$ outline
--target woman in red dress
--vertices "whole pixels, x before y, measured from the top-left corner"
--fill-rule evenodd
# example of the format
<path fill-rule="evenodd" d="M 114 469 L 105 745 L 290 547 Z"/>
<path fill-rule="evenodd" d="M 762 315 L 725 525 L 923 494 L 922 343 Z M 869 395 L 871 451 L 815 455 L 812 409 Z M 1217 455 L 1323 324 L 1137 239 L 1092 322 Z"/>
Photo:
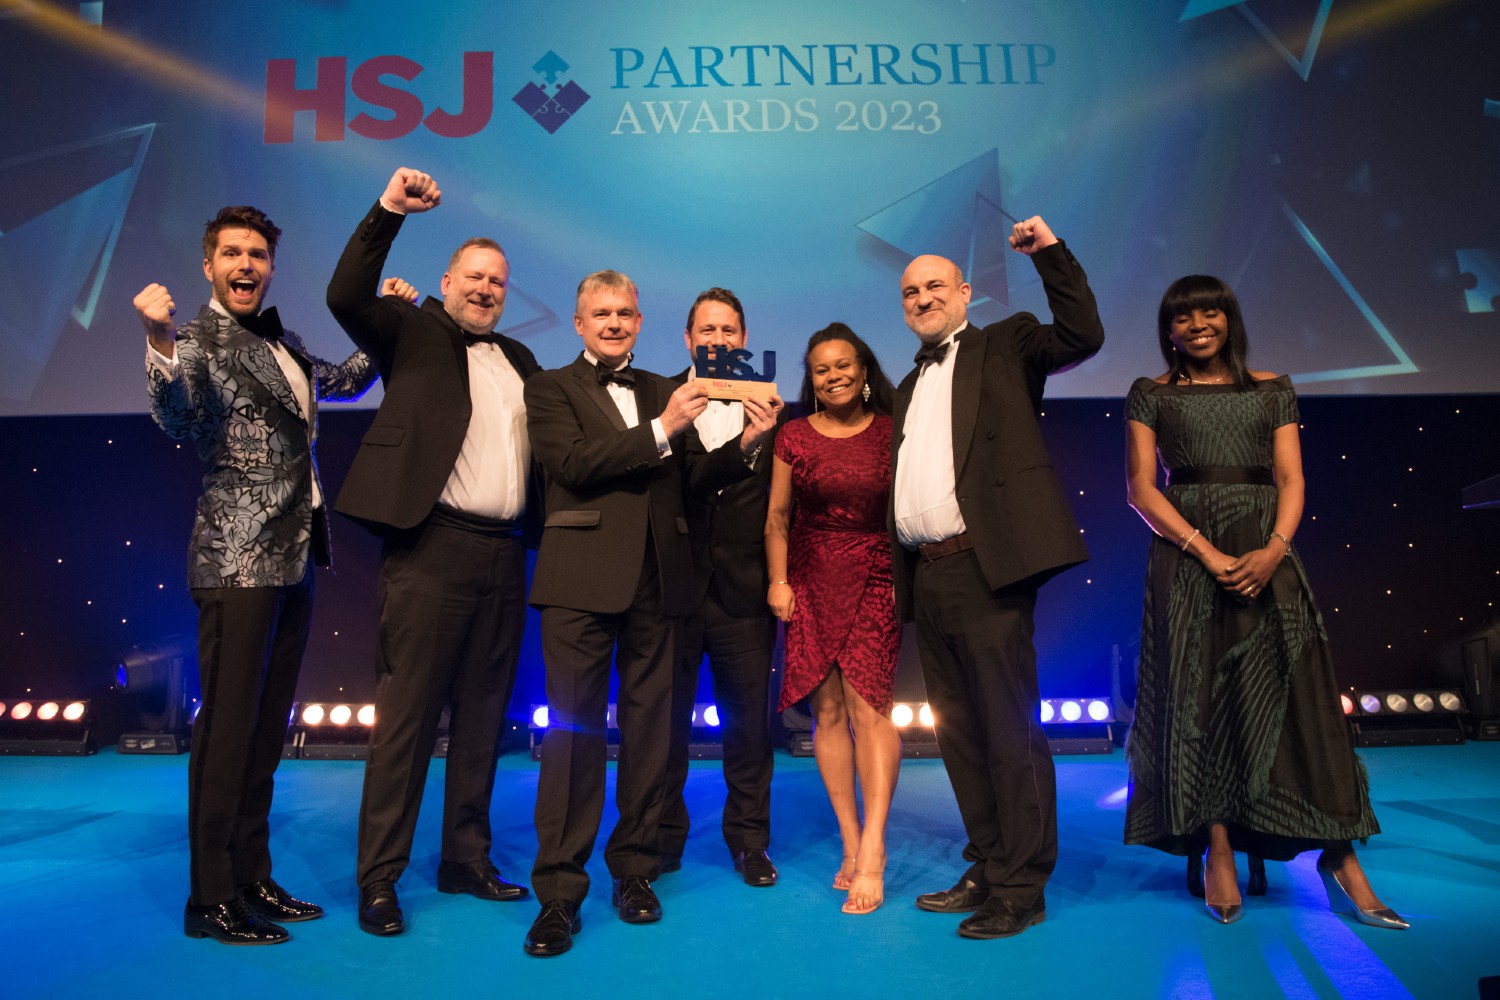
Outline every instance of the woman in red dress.
<path fill-rule="evenodd" d="M 801 398 L 803 417 L 788 423 L 777 437 L 765 538 L 770 585 L 767 603 L 786 626 L 786 655 L 780 710 L 808 698 L 814 719 L 814 753 L 840 828 L 844 857 L 833 886 L 849 893 L 842 910 L 855 914 L 870 913 L 882 903 L 886 824 L 899 769 L 901 739 L 889 716 L 901 634 L 894 607 L 890 544 L 886 523 L 890 486 L 891 386 L 869 347 L 846 326 L 837 322 L 814 334 L 808 344 Z M 863 801 L 863 825 L 856 798 L 856 782 Z"/>

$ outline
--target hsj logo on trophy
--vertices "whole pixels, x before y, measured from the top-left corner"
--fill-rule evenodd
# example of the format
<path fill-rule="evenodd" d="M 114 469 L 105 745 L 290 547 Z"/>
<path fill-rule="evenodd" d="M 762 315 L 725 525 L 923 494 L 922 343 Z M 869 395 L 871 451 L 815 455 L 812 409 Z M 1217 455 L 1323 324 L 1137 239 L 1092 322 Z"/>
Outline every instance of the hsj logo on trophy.
<path fill-rule="evenodd" d="M 777 395 L 775 380 L 775 351 L 763 351 L 763 373 L 757 374 L 753 364 L 753 353 L 747 349 L 735 350 L 720 348 L 711 356 L 708 344 L 697 347 L 694 365 L 695 382 L 704 387 L 710 398 L 728 400 L 754 399 L 763 402 Z"/>

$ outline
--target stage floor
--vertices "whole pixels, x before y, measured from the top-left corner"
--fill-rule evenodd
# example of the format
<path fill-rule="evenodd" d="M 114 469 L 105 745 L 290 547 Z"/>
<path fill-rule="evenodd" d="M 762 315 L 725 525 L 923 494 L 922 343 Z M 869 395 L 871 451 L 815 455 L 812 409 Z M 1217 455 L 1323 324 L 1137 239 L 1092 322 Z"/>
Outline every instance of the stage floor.
<path fill-rule="evenodd" d="M 1473 998 L 1479 977 L 1500 975 L 1500 744 L 1363 750 L 1382 833 L 1361 854 L 1377 892 L 1414 925 L 1405 933 L 1361 927 L 1329 911 L 1309 854 L 1288 865 L 1269 863 L 1270 890 L 1233 926 L 1217 926 L 1184 890 L 1182 860 L 1120 843 L 1126 778 L 1123 755 L 1058 758 L 1061 858 L 1048 892 L 1048 920 L 1013 940 L 968 941 L 954 933 L 958 918 L 916 910 L 914 895 L 950 885 L 962 869 L 960 824 L 940 762 L 904 761 L 890 832 L 885 905 L 869 917 L 845 916 L 829 881 L 841 858 L 833 821 L 813 761 L 777 754 L 772 855 L 783 877 L 774 889 L 750 889 L 735 878 L 718 832 L 722 782 L 717 763 L 694 763 L 687 788 L 696 826 L 682 870 L 656 883 L 666 915 L 660 924 L 629 927 L 614 917 L 600 851 L 589 864 L 594 881 L 573 952 L 548 961 L 529 958 L 520 948 L 536 903 L 500 904 L 435 891 L 443 762 L 434 761 L 413 864 L 400 885 L 409 931 L 398 938 L 374 939 L 356 927 L 353 855 L 362 763 L 288 760 L 280 769 L 273 830 L 277 878 L 292 892 L 325 905 L 325 919 L 291 926 L 292 942 L 272 948 L 234 948 L 182 936 L 181 913 L 186 894 L 185 758 L 119 757 L 110 748 L 90 759 L 0 757 L 0 997 L 251 996 L 289 997 L 896 997 L 1162 998 L 1166 997 Z M 537 766 L 517 753 L 502 759 L 495 794 L 495 860 L 507 876 L 526 883 L 535 846 L 531 822 Z"/>

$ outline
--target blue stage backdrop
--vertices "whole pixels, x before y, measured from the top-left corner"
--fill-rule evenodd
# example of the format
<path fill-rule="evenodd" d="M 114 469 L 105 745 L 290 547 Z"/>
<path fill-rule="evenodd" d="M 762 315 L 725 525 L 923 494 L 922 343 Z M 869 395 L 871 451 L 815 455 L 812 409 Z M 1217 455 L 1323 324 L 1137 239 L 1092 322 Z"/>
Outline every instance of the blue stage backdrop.
<path fill-rule="evenodd" d="M 412 6 L 385 0 L 304 0 L 244 13 L 185 1 L 0 2 L 0 186 L 0 347 L 0 414 L 140 413 L 142 344 L 129 299 L 149 281 L 164 282 L 191 311 L 207 293 L 196 243 L 203 223 L 221 204 L 255 203 L 287 229 L 272 298 L 318 353 L 341 357 L 348 345 L 322 306 L 324 287 L 344 239 L 398 164 L 432 172 L 445 192 L 440 210 L 408 226 L 391 268 L 433 293 L 449 250 L 468 235 L 494 235 L 510 251 L 514 282 L 503 327 L 529 343 L 546 366 L 564 363 L 579 346 L 569 323 L 577 279 L 602 266 L 627 271 L 642 287 L 642 365 L 672 372 L 686 361 L 678 335 L 695 292 L 718 283 L 746 301 L 752 346 L 794 358 L 809 332 L 839 318 L 867 336 L 898 375 L 914 342 L 900 320 L 897 276 L 913 253 L 941 251 L 969 270 L 979 319 L 1046 307 L 1034 272 L 1003 244 L 1011 219 L 1044 215 L 1089 270 L 1110 338 L 1101 356 L 1052 384 L 1054 395 L 1117 397 L 1136 375 L 1159 372 L 1152 313 L 1164 285 L 1183 272 L 1223 275 L 1245 299 L 1256 366 L 1292 372 L 1309 393 L 1480 393 L 1496 391 L 1500 354 L 1500 76 L 1494 56 L 1500 10 L 1492 1 L 1399 3 L 1370 0 L 1078 0 L 1068 3 L 775 0 L 609 5 L 573 0 Z"/>

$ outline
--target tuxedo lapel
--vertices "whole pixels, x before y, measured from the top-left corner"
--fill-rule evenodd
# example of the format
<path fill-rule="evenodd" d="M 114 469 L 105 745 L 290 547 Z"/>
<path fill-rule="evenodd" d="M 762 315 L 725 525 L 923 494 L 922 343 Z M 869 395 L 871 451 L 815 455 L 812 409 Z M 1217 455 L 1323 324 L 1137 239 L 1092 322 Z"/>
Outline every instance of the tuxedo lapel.
<path fill-rule="evenodd" d="M 960 345 L 954 358 L 955 367 L 952 390 L 952 430 L 955 482 L 961 478 L 978 418 L 985 343 L 981 331 L 970 324 L 959 335 Z"/>
<path fill-rule="evenodd" d="M 595 366 L 581 355 L 573 364 L 573 375 L 577 379 L 581 390 L 607 418 L 616 430 L 624 430 L 628 429 L 618 408 L 605 387 L 599 384 Z M 638 399 L 638 414 L 640 408 Z"/>
<path fill-rule="evenodd" d="M 206 305 L 200 318 L 207 315 L 214 321 L 219 340 L 229 349 L 248 373 L 268 391 L 274 399 L 299 421 L 306 422 L 294 393 L 270 346 L 263 340 L 234 321 Z"/>

